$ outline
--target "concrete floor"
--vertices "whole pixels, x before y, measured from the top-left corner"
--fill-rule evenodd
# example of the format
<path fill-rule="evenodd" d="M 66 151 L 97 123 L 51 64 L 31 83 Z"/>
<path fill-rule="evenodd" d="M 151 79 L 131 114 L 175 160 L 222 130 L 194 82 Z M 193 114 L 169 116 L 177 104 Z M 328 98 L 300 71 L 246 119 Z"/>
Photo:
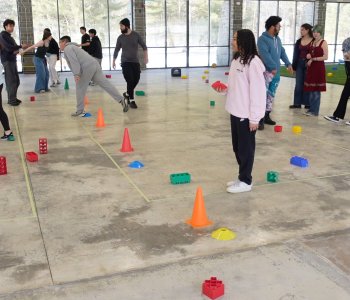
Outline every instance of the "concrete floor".
<path fill-rule="evenodd" d="M 201 283 L 213 275 L 224 281 L 226 290 L 224 300 L 350 299 L 350 126 L 332 124 L 323 119 L 303 116 L 300 111 L 290 111 L 287 106 L 292 102 L 294 79 L 282 78 L 272 116 L 284 128 L 282 133 L 274 133 L 272 125 L 257 134 L 257 148 L 254 169 L 254 187 L 251 193 L 232 195 L 225 192 L 225 183 L 237 176 L 237 166 L 232 151 L 228 115 L 224 110 L 224 98 L 215 92 L 201 79 L 204 69 L 184 69 L 189 79 L 170 78 L 170 70 L 149 70 L 142 73 L 138 89 L 146 92 L 146 97 L 137 97 L 139 109 L 123 114 L 119 105 L 97 86 L 88 89 L 90 118 L 72 118 L 69 114 L 75 110 L 75 91 L 71 73 L 62 73 L 61 79 L 69 78 L 70 91 L 63 90 L 63 84 L 50 93 L 37 95 L 35 103 L 28 100 L 33 95 L 34 75 L 22 76 L 19 95 L 24 104 L 14 109 L 5 104 L 16 138 L 16 142 L 1 142 L 0 155 L 6 156 L 9 174 L 0 178 L 0 299 L 131 299 L 205 299 L 201 294 Z M 208 215 L 215 225 L 200 230 L 189 227 L 185 222 L 191 215 L 197 186 L 202 186 Z M 343 86 L 329 85 L 321 100 L 321 115 L 333 113 Z M 48 137 L 49 154 L 40 156 L 38 163 L 27 163 L 21 158 L 25 151 L 38 151 L 38 137 Z M 211 239 L 211 231 L 226 226 L 237 233 L 237 239 L 225 242 Z M 193 176 L 190 184 L 173 186 L 169 182 L 169 174 L 188 171 Z M 134 153 L 120 153 L 123 131 L 128 127 Z M 310 168 L 302 169 L 289 165 L 289 158 L 295 155 L 309 158 Z M 210 81 L 225 80 L 225 68 L 210 69 Z M 98 107 L 103 109 L 107 127 L 101 129 L 95 128 Z M 279 171 L 281 182 L 273 184 L 265 182 L 268 170 Z M 126 86 L 120 72 L 112 72 L 112 81 L 122 92 Z M 136 159 L 145 164 L 144 169 L 130 169 L 127 165 Z M 291 129 L 294 124 L 304 127 L 302 135 L 294 135 Z M 216 100 L 216 107 L 210 107 L 208 100 Z"/>

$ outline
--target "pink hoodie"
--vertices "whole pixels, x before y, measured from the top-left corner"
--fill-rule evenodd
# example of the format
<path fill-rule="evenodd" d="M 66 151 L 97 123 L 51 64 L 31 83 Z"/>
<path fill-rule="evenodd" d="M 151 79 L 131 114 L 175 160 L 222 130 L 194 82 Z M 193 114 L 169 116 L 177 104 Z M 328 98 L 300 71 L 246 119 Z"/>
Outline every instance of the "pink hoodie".
<path fill-rule="evenodd" d="M 227 96 L 225 108 L 230 114 L 240 118 L 248 118 L 250 123 L 258 124 L 260 119 L 264 117 L 266 106 L 266 88 L 264 74 L 265 68 L 259 57 L 255 56 L 249 64 L 244 66 L 238 59 L 232 61 L 230 69 L 228 81 Z"/>

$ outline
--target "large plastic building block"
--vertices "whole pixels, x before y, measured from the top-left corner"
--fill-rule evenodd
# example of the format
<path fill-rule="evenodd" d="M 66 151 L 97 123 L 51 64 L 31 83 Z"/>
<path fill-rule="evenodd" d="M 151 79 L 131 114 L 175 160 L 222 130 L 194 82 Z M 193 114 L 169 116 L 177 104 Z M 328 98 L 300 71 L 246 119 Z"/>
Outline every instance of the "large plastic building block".
<path fill-rule="evenodd" d="M 213 107 L 215 106 L 215 101 L 214 100 L 210 100 L 210 106 Z"/>
<path fill-rule="evenodd" d="M 211 299 L 216 299 L 224 295 L 224 285 L 222 281 L 216 279 L 218 278 L 212 276 L 210 280 L 205 280 L 202 285 L 202 293 Z"/>
<path fill-rule="evenodd" d="M 47 138 L 39 138 L 39 150 L 40 154 L 47 154 L 48 152 L 47 142 Z"/>
<path fill-rule="evenodd" d="M 279 176 L 278 172 L 272 171 L 268 171 L 267 174 L 267 181 L 270 182 L 278 182 L 279 180 Z"/>
<path fill-rule="evenodd" d="M 308 160 L 306 158 L 295 156 L 293 156 L 290 160 L 290 164 L 303 168 L 309 167 L 308 166 Z"/>
<path fill-rule="evenodd" d="M 172 68 L 171 71 L 171 76 L 174 77 L 181 77 L 181 68 Z"/>
<path fill-rule="evenodd" d="M 293 133 L 298 134 L 302 132 L 302 127 L 300 126 L 293 126 L 292 129 Z"/>
<path fill-rule="evenodd" d="M 35 96 L 30 96 L 30 101 L 33 101 L 31 102 L 35 101 Z"/>
<path fill-rule="evenodd" d="M 178 173 L 176 174 L 171 174 L 170 177 L 171 184 L 179 184 L 190 183 L 191 179 L 191 175 L 188 173 Z"/>
<path fill-rule="evenodd" d="M 207 79 L 206 78 L 205 83 L 209 83 L 209 80 Z"/>
<path fill-rule="evenodd" d="M 134 93 L 138 96 L 145 96 L 145 92 L 143 91 L 137 91 Z"/>
<path fill-rule="evenodd" d="M 275 125 L 274 127 L 274 131 L 277 132 L 282 132 L 283 127 L 280 125 Z"/>
<path fill-rule="evenodd" d="M 6 157 L 2 156 L 0 156 L 0 175 L 5 175 L 7 174 L 7 170 Z"/>
<path fill-rule="evenodd" d="M 109 79 L 113 77 L 112 76 L 111 74 L 106 74 L 105 77 Z"/>
<path fill-rule="evenodd" d="M 229 74 L 229 72 L 225 72 L 225 75 L 228 76 Z"/>
<path fill-rule="evenodd" d="M 38 161 L 38 155 L 34 152 L 26 152 L 26 159 L 31 162 L 35 162 Z"/>

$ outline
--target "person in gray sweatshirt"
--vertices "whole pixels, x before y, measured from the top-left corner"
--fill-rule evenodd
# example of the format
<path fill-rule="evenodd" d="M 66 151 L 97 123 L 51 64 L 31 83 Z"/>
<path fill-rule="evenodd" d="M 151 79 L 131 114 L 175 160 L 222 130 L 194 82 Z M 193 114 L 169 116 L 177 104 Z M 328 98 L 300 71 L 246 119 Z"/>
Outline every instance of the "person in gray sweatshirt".
<path fill-rule="evenodd" d="M 278 36 L 281 26 L 280 22 L 283 20 L 278 16 L 271 16 L 266 20 L 265 25 L 266 30 L 258 39 L 257 45 L 259 54 L 266 68 L 267 73 L 265 77 L 267 78 L 267 97 L 265 117 L 260 121 L 259 126 L 259 130 L 264 129 L 264 124 L 273 125 L 277 123 L 270 118 L 270 112 L 272 111 L 272 107 L 276 92 L 278 86 L 280 81 L 280 59 L 284 62 L 289 72 L 293 73 L 292 65 L 289 60 L 287 56 L 284 48 L 282 45 L 281 39 Z"/>
<path fill-rule="evenodd" d="M 84 106 L 84 98 L 90 81 L 93 81 L 108 93 L 115 100 L 121 104 L 123 108 L 123 112 L 127 112 L 129 107 L 128 99 L 122 96 L 114 86 L 107 80 L 102 71 L 101 67 L 95 58 L 94 58 L 85 51 L 79 48 L 78 44 L 71 42 L 70 36 L 62 36 L 59 44 L 61 51 L 64 51 L 64 56 L 70 69 L 73 73 L 76 84 L 76 90 L 77 108 L 75 113 L 72 113 L 72 116 L 85 117 Z"/>

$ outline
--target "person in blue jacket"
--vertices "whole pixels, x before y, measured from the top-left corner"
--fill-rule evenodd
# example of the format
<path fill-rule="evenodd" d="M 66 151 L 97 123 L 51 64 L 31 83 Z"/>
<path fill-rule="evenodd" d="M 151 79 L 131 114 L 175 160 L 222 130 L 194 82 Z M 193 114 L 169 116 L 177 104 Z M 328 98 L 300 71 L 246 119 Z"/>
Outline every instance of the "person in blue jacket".
<path fill-rule="evenodd" d="M 266 108 L 265 117 L 260 121 L 259 126 L 259 130 L 264 130 L 264 124 L 273 125 L 277 123 L 271 119 L 270 115 L 277 88 L 280 81 L 280 59 L 284 62 L 290 73 L 294 72 L 293 71 L 292 66 L 286 54 L 285 50 L 282 45 L 282 43 L 278 35 L 281 28 L 281 24 L 280 23 L 283 19 L 278 16 L 270 16 L 265 23 L 265 27 L 266 31 L 259 37 L 257 45 L 260 56 L 265 66 L 267 73 L 265 77 L 268 81 L 266 83 L 267 87 L 267 91 Z"/>

